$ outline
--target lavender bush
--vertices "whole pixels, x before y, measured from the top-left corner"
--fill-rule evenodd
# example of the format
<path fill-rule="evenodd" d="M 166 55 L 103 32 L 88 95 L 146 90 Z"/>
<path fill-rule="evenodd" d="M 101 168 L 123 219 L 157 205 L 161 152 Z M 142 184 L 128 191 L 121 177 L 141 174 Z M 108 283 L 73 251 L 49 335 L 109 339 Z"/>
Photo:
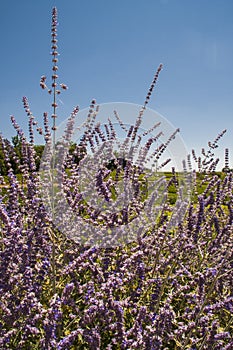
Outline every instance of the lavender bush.
<path fill-rule="evenodd" d="M 154 221 L 148 223 L 144 232 L 137 232 L 136 239 L 125 244 L 106 248 L 96 245 L 83 245 L 64 235 L 53 222 L 53 211 L 49 212 L 41 196 L 41 179 L 36 167 L 37 159 L 34 144 L 34 129 L 44 135 L 45 145 L 44 161 L 50 160 L 51 185 L 48 189 L 56 200 L 59 189 L 54 181 L 56 158 L 48 156 L 56 139 L 57 97 L 60 92 L 57 81 L 57 11 L 54 7 L 52 18 L 52 49 L 53 71 L 51 90 L 46 84 L 46 76 L 41 78 L 40 86 L 49 92 L 53 98 L 52 127 L 49 126 L 48 114 L 44 113 L 43 128 L 39 127 L 30 109 L 27 99 L 23 98 L 24 107 L 28 116 L 29 140 L 12 115 L 11 120 L 20 141 L 20 155 L 15 153 L 15 148 L 1 136 L 1 144 L 7 176 L 0 176 L 0 242 L 1 246 L 0 259 L 0 349 L 94 349 L 154 349 L 214 349 L 229 350 L 233 348 L 233 289 L 233 251 L 232 247 L 233 231 L 233 185 L 232 172 L 216 173 L 217 161 L 214 156 L 214 150 L 225 131 L 219 134 L 207 151 L 203 150 L 200 157 L 194 152 L 187 160 L 187 167 L 191 168 L 191 162 L 197 164 L 197 171 L 192 171 L 193 192 L 186 215 L 176 226 L 168 225 L 173 206 L 167 197 L 161 204 L 159 214 Z M 61 153 L 63 161 L 59 169 L 62 180 L 62 189 L 71 208 L 84 219 L 101 229 L 117 225 L 123 228 L 139 214 L 148 197 L 145 172 L 140 163 L 133 167 L 127 158 L 115 157 L 113 163 L 104 164 L 96 179 L 96 186 L 100 195 L 108 201 L 113 200 L 114 194 L 113 187 L 119 177 L 131 179 L 134 185 L 132 207 L 121 211 L 118 216 L 106 214 L 102 217 L 88 207 L 82 192 L 78 191 L 78 166 L 92 147 L 102 140 L 114 138 L 114 129 L 111 119 L 103 132 L 95 123 L 95 113 L 99 108 L 92 100 L 88 119 L 83 136 L 72 152 Z M 160 66 L 151 85 L 141 114 L 125 136 L 137 141 L 140 121 L 161 70 Z M 179 174 L 172 168 L 171 177 L 165 181 L 168 188 L 178 189 Z M 78 108 L 76 106 L 69 120 L 63 141 L 68 142 Z M 171 140 L 167 144 L 157 147 L 155 155 L 159 159 Z M 12 166 L 14 162 L 20 170 L 21 176 L 17 177 Z M 149 140 L 142 150 L 149 149 L 154 140 Z M 230 168 L 226 151 L 226 167 Z M 60 89 L 67 89 L 66 85 L 61 84 Z"/>

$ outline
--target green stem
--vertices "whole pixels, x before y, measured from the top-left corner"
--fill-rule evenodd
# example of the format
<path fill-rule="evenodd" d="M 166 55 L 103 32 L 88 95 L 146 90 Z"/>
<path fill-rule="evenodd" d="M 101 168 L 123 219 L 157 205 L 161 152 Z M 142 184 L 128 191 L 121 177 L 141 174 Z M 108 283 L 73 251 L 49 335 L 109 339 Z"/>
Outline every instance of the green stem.
<path fill-rule="evenodd" d="M 53 147 L 52 154 L 52 222 L 54 222 L 55 216 L 55 205 L 54 201 L 55 197 L 54 175 L 55 167 L 55 159 L 56 153 L 55 149 L 56 143 L 56 81 L 55 74 L 54 74 L 52 87 L 53 85 L 53 126 L 52 131 L 53 129 L 52 146 Z M 56 236 L 52 235 L 53 238 L 52 243 L 52 280 L 53 294 L 57 293 L 56 292 L 56 259 L 55 261 L 56 256 L 55 237 Z"/>

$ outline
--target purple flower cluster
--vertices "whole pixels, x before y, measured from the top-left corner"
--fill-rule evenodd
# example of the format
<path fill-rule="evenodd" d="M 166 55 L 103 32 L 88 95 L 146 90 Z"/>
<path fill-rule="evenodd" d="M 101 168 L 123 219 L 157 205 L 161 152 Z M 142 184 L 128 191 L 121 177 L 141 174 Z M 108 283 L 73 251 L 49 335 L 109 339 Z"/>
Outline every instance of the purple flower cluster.
<path fill-rule="evenodd" d="M 232 345 L 233 277 L 232 270 L 232 215 L 226 202 L 232 201 L 232 174 L 228 174 L 222 179 L 210 177 L 212 184 L 204 191 L 196 204 L 191 203 L 188 214 L 180 226 L 172 230 L 166 230 L 166 222 L 155 228 L 145 237 L 123 247 L 103 249 L 99 248 L 85 248 L 70 241 L 54 230 L 38 195 L 37 181 L 32 182 L 26 171 L 24 175 L 24 191 L 15 176 L 9 170 L 9 181 L 1 196 L 1 279 L 0 290 L 1 298 L 0 349 L 70 349 L 74 348 L 85 349 L 158 349 L 173 348 L 230 349 Z M 55 239 L 56 287 L 56 294 L 53 293 L 52 246 Z"/>

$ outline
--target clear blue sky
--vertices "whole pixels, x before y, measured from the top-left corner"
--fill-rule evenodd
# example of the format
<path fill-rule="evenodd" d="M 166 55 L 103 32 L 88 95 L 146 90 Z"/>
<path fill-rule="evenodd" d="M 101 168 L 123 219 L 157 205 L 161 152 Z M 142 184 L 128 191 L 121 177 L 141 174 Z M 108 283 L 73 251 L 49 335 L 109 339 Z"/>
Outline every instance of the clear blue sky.
<path fill-rule="evenodd" d="M 0 68 L 1 83 L 0 88 L 0 129 L 5 137 L 9 138 L 15 134 L 8 118 L 12 113 L 23 127 L 27 128 L 27 118 L 24 112 L 21 101 L 23 96 L 28 96 L 33 113 L 40 119 L 44 111 L 51 112 L 49 96 L 39 88 L 41 74 L 51 76 L 50 35 L 52 6 L 57 6 L 59 21 L 58 34 L 59 54 L 59 81 L 66 83 L 70 88 L 60 96 L 63 104 L 59 111 L 59 123 L 66 119 L 74 106 L 78 104 L 82 108 L 88 107 L 91 98 L 96 98 L 99 103 L 115 101 L 129 102 L 142 104 L 159 63 L 165 64 L 155 91 L 148 107 L 156 110 L 165 117 L 174 125 L 181 128 L 181 134 L 188 149 L 206 147 L 208 141 L 214 139 L 219 132 L 225 128 L 229 131 L 220 143 L 222 150 L 229 146 L 232 166 L 233 158 L 233 0 L 66 0 L 43 0 L 39 1 L 25 0 L 9 0 L 0 2 L 0 41 L 1 45 Z"/>

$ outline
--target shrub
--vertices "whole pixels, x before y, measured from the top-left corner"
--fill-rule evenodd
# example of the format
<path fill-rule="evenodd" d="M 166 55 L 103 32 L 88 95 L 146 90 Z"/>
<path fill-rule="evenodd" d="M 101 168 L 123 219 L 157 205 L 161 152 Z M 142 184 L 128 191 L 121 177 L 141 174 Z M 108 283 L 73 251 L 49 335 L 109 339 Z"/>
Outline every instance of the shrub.
<path fill-rule="evenodd" d="M 209 162 L 206 157 L 197 159 L 200 173 L 194 173 L 194 199 L 190 202 L 186 216 L 177 226 L 169 227 L 169 214 L 172 209 L 169 200 L 164 203 L 158 221 L 148 223 L 148 229 L 143 236 L 138 232 L 137 239 L 121 246 L 109 247 L 87 246 L 76 243 L 57 229 L 40 195 L 40 176 L 37 170 L 37 156 L 35 151 L 33 129 L 35 121 L 25 97 L 24 106 L 29 118 L 29 143 L 13 116 L 12 121 L 20 140 L 20 155 L 14 155 L 15 162 L 20 157 L 21 179 L 17 177 L 10 161 L 12 148 L 2 139 L 2 147 L 8 179 L 1 177 L 1 183 L 4 188 L 0 195 L 1 272 L 0 287 L 0 349 L 7 349 L 184 349 L 229 349 L 233 348 L 232 329 L 233 298 L 232 293 L 233 278 L 232 243 L 233 222 L 232 197 L 232 172 L 226 173 L 220 177 L 213 170 L 216 160 Z M 64 188 L 67 198 L 77 211 L 91 220 L 101 229 L 102 223 L 96 219 L 98 213 L 88 212 L 88 208 L 75 190 L 78 153 L 91 141 L 90 128 L 84 134 L 80 144 L 64 160 L 63 174 Z M 53 79 L 52 88 L 47 90 L 56 97 L 57 91 L 57 31 L 57 12 L 54 7 L 52 19 Z M 97 183 L 101 195 L 107 197 L 113 195 L 106 184 L 111 184 L 119 167 L 117 163 L 111 174 L 108 163 Z M 56 102 L 53 101 L 53 124 L 51 132 L 48 123 L 48 115 L 44 113 L 44 131 L 38 127 L 39 132 L 44 134 L 46 145 L 49 149 L 56 131 Z M 143 180 L 145 173 L 140 173 L 140 167 L 130 168 L 126 163 L 118 176 L 133 176 L 136 194 L 144 188 L 139 181 Z M 176 197 L 177 175 L 173 169 L 167 181 L 172 193 Z M 119 218 L 121 226 L 128 222 L 127 211 L 121 213 Z M 116 223 L 115 218 L 106 217 L 104 224 Z M 47 89 L 45 76 L 41 78 L 41 88 Z M 95 111 L 96 105 L 93 100 L 90 107 L 91 113 Z M 151 92 L 157 79 L 160 67 L 150 88 Z M 70 123 L 67 127 L 65 139 L 69 139 Z M 78 112 L 78 108 L 74 108 L 70 122 Z M 145 107 L 149 99 L 150 93 L 146 99 Z M 134 210 L 140 208 L 135 204 Z"/>

